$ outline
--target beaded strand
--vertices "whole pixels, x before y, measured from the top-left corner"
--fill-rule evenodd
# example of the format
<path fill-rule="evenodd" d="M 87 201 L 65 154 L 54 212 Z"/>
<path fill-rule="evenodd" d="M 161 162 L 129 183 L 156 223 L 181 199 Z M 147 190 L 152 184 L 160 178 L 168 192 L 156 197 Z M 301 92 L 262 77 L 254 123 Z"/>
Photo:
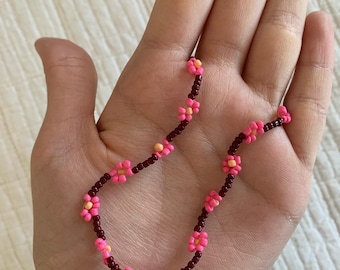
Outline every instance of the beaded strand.
<path fill-rule="evenodd" d="M 114 183 L 125 183 L 128 177 L 138 173 L 153 164 L 164 155 L 167 156 L 175 149 L 171 143 L 175 138 L 183 132 L 192 119 L 193 114 L 199 112 L 200 103 L 195 99 L 199 93 L 202 79 L 203 69 L 201 61 L 192 56 L 187 63 L 188 72 L 196 76 L 191 91 L 188 95 L 185 108 L 181 107 L 178 108 L 178 119 L 180 122 L 177 127 L 168 134 L 162 142 L 154 144 L 154 152 L 146 159 L 131 168 L 131 162 L 127 160 L 117 163 L 115 168 L 101 177 L 83 197 L 84 201 L 83 209 L 80 214 L 87 223 L 92 220 L 94 231 L 97 236 L 95 243 L 96 248 L 102 255 L 103 262 L 110 270 L 121 270 L 120 266 L 116 263 L 114 258 L 111 254 L 111 247 L 107 244 L 105 233 L 101 226 L 99 211 L 100 204 L 100 200 L 97 194 L 102 187 L 110 180 Z M 291 121 L 291 117 L 284 106 L 278 107 L 278 118 L 271 122 L 265 124 L 261 121 L 253 122 L 237 136 L 227 150 L 227 154 L 222 163 L 222 169 L 227 175 L 224 183 L 218 192 L 214 190 L 210 191 L 205 198 L 205 202 L 200 214 L 197 219 L 197 223 L 194 228 L 194 232 L 190 237 L 188 243 L 188 252 L 195 252 L 192 258 L 182 270 L 189 270 L 194 268 L 201 259 L 204 249 L 208 244 L 208 233 L 203 230 L 209 213 L 213 211 L 219 205 L 226 194 L 231 188 L 235 178 L 241 169 L 241 157 L 235 154 L 243 141 L 248 144 L 256 140 L 257 136 Z M 133 270 L 129 266 L 123 270 Z"/>

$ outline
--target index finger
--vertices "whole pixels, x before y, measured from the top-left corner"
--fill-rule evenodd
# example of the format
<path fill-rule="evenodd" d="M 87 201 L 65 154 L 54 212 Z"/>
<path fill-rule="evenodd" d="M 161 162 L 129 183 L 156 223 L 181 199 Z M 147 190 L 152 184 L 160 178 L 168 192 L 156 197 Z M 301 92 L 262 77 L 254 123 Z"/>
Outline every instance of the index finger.
<path fill-rule="evenodd" d="M 187 59 L 190 55 L 198 39 L 210 11 L 213 1 L 213 0 L 198 1 L 190 0 L 157 0 L 152 11 L 146 30 L 140 44 L 139 48 L 148 49 L 142 52 L 147 54 L 159 51 L 163 52 L 158 57 L 169 57 L 169 52 L 174 57 L 180 57 L 177 59 Z"/>

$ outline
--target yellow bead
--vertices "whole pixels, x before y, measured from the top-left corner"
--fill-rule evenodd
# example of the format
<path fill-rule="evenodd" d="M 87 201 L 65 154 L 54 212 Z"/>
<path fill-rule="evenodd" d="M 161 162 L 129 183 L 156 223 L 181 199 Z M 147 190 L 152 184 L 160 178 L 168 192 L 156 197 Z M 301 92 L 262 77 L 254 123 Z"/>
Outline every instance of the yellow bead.
<path fill-rule="evenodd" d="M 126 170 L 123 168 L 119 169 L 118 168 L 117 172 L 120 176 L 121 175 L 125 174 Z"/>
<path fill-rule="evenodd" d="M 187 107 L 186 110 L 186 114 L 189 115 L 193 114 L 193 111 L 191 107 Z"/>
<path fill-rule="evenodd" d="M 228 162 L 228 166 L 231 167 L 235 167 L 237 165 L 235 160 L 229 160 Z"/>
<path fill-rule="evenodd" d="M 84 204 L 84 208 L 88 210 L 89 210 L 93 207 L 93 203 L 91 202 L 87 202 Z"/>
<path fill-rule="evenodd" d="M 108 244 L 105 248 L 105 250 L 109 251 L 110 252 L 111 252 L 111 248 Z"/>
<path fill-rule="evenodd" d="M 159 152 L 163 150 L 164 148 L 164 146 L 160 143 L 156 143 L 154 146 L 154 150 L 157 152 Z"/>
<path fill-rule="evenodd" d="M 202 62 L 200 60 L 196 59 L 194 62 L 194 66 L 197 68 L 200 68 L 202 66 Z"/>

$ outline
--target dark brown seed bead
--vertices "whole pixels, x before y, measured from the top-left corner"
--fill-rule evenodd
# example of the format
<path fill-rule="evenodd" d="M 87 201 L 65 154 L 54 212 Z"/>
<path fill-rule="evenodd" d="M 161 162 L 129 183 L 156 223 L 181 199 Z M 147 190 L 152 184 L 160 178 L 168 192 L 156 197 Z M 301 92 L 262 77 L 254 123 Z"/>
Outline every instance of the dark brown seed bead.
<path fill-rule="evenodd" d="M 92 190 L 96 193 L 100 190 L 95 186 L 92 186 L 91 189 Z"/>
<path fill-rule="evenodd" d="M 177 128 L 178 130 L 183 131 L 184 130 L 186 126 L 185 126 L 181 124 L 179 124 Z"/>
<path fill-rule="evenodd" d="M 195 97 L 194 95 L 190 93 L 189 95 L 188 93 L 188 98 L 193 99 L 194 101 Z"/>
<path fill-rule="evenodd" d="M 103 240 L 106 240 L 106 236 L 105 235 L 101 237 Z"/>
<path fill-rule="evenodd" d="M 194 227 L 194 231 L 199 232 L 201 232 L 203 228 L 202 226 L 197 225 Z"/>
<path fill-rule="evenodd" d="M 149 160 L 145 160 L 142 164 L 143 164 L 144 168 L 148 167 L 150 165 L 148 161 Z"/>
<path fill-rule="evenodd" d="M 101 177 L 99 181 L 100 181 L 103 186 L 108 180 L 103 176 L 104 177 Z"/>
<path fill-rule="evenodd" d="M 108 262 L 108 266 L 109 268 L 113 268 L 115 263 L 113 262 Z"/>
<path fill-rule="evenodd" d="M 192 260 L 192 263 L 193 261 L 196 265 L 199 261 L 200 259 L 200 257 L 194 256 Z"/>
<path fill-rule="evenodd" d="M 134 167 L 131 169 L 134 174 L 137 174 L 139 171 L 140 170 L 136 167 Z"/>
<path fill-rule="evenodd" d="M 142 170 L 144 167 L 142 163 L 139 163 L 135 166 L 139 169 L 137 170 Z"/>
<path fill-rule="evenodd" d="M 150 165 L 155 163 L 155 162 L 151 156 L 150 158 L 147 159 L 149 160 L 147 160 L 149 164 Z"/>
<path fill-rule="evenodd" d="M 91 197 L 92 197 L 96 196 L 96 192 L 91 189 L 92 190 L 88 191 L 88 195 Z"/>
<path fill-rule="evenodd" d="M 220 190 L 218 194 L 219 194 L 219 196 L 223 197 L 221 198 L 225 197 L 226 194 L 227 193 L 222 190 Z"/>
<path fill-rule="evenodd" d="M 101 226 L 97 226 L 95 227 L 94 228 L 94 232 L 98 233 L 98 232 L 102 230 Z"/>
<path fill-rule="evenodd" d="M 195 263 L 191 261 L 189 261 L 187 266 L 190 268 L 194 268 L 195 267 Z"/>
<path fill-rule="evenodd" d="M 227 193 L 229 188 L 228 188 L 227 184 L 231 186 L 230 187 L 232 186 L 228 183 L 225 183 L 221 188 L 220 192 L 221 190 L 223 193 Z"/>
<path fill-rule="evenodd" d="M 100 217 L 98 214 L 97 216 L 93 216 L 92 219 L 94 221 L 100 221 Z"/>
<path fill-rule="evenodd" d="M 195 82 L 198 81 L 196 82 L 201 82 L 202 80 L 202 75 L 196 75 L 195 78 Z"/>
<path fill-rule="evenodd" d="M 118 264 L 115 264 L 113 268 L 111 269 L 116 270 L 121 270 Z"/>
<path fill-rule="evenodd" d="M 234 154 L 235 156 L 236 151 L 227 150 L 229 151 L 227 152 L 228 154 L 233 156 Z"/>
<path fill-rule="evenodd" d="M 236 137 L 234 141 L 239 144 L 241 144 L 243 140 L 239 137 Z"/>
<path fill-rule="evenodd" d="M 267 124 L 265 125 L 264 126 L 264 132 L 266 132 L 270 130 L 268 126 L 268 124 Z"/>
<path fill-rule="evenodd" d="M 226 187 L 226 191 L 231 188 L 232 188 L 232 184 L 228 182 L 226 182 L 224 186 L 225 189 Z"/>
<path fill-rule="evenodd" d="M 158 156 L 156 154 L 152 154 L 152 156 L 151 156 L 154 161 L 158 160 Z"/>
<path fill-rule="evenodd" d="M 93 220 L 93 226 L 96 227 L 100 226 L 101 224 L 100 220 Z"/>
<path fill-rule="evenodd" d="M 232 144 L 229 148 L 229 152 L 230 151 L 236 152 L 237 148 L 235 148 Z"/>
<path fill-rule="evenodd" d="M 181 125 L 186 126 L 190 123 L 189 122 L 188 120 L 183 120 L 182 122 L 181 120 Z"/>
<path fill-rule="evenodd" d="M 95 184 L 95 188 L 96 187 L 99 189 L 104 185 L 99 181 L 98 180 Z"/>
<path fill-rule="evenodd" d="M 201 226 L 202 227 L 206 226 L 205 225 L 205 221 L 204 220 L 200 220 L 197 225 Z"/>
<path fill-rule="evenodd" d="M 235 178 L 235 176 L 234 175 L 229 173 L 226 178 L 227 179 L 229 179 L 234 180 Z M 233 182 L 233 181 L 232 180 L 232 182 Z"/>
<path fill-rule="evenodd" d="M 110 180 L 111 179 L 111 175 L 109 173 L 105 173 L 104 176 L 107 180 Z"/>
<path fill-rule="evenodd" d="M 195 257 L 200 258 L 202 257 L 202 252 L 198 251 L 195 252 Z"/>
<path fill-rule="evenodd" d="M 232 146 L 236 148 L 237 149 L 240 145 L 241 144 L 235 141 L 233 141 Z"/>
<path fill-rule="evenodd" d="M 241 133 L 237 136 L 241 139 L 244 140 L 246 137 L 247 136 L 243 133 Z"/>
<path fill-rule="evenodd" d="M 114 263 L 114 257 L 113 256 L 109 256 L 111 257 L 107 258 L 107 262 L 110 263 Z"/>
<path fill-rule="evenodd" d="M 99 230 L 97 233 L 97 237 L 99 238 L 103 238 L 101 237 L 105 236 L 105 232 L 103 230 Z"/>

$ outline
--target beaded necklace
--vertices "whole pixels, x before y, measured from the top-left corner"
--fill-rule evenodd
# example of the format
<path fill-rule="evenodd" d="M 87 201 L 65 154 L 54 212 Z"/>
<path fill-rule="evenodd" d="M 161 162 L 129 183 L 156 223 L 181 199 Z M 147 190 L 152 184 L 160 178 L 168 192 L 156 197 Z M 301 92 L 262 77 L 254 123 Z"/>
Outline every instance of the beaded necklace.
<path fill-rule="evenodd" d="M 180 122 L 177 127 L 173 130 L 163 139 L 162 143 L 156 143 L 154 146 L 154 152 L 146 159 L 131 168 L 131 162 L 127 160 L 117 163 L 115 168 L 102 176 L 83 197 L 84 201 L 83 209 L 80 214 L 86 222 L 92 221 L 94 230 L 96 234 L 95 246 L 102 255 L 103 262 L 110 270 L 122 270 L 111 254 L 111 247 L 107 244 L 105 233 L 101 225 L 99 212 L 100 204 L 100 200 L 97 194 L 110 179 L 114 184 L 127 182 L 127 177 L 130 177 L 153 164 L 163 156 L 168 156 L 174 149 L 172 141 L 185 130 L 195 114 L 199 112 L 200 104 L 195 99 L 199 93 L 204 69 L 200 60 L 192 56 L 187 63 L 187 68 L 189 73 L 195 76 L 191 91 L 188 95 L 186 102 L 186 107 L 178 107 L 178 119 Z M 195 225 L 193 234 L 189 237 L 188 244 L 188 251 L 194 254 L 191 260 L 180 270 L 189 270 L 194 268 L 197 264 L 202 256 L 202 252 L 208 243 L 208 236 L 207 232 L 203 231 L 208 214 L 214 210 L 220 203 L 228 191 L 232 187 L 235 177 L 241 169 L 241 157 L 235 154 L 243 141 L 248 144 L 256 140 L 256 136 L 263 134 L 268 131 L 291 121 L 291 117 L 284 106 L 279 106 L 278 111 L 278 118 L 271 122 L 264 124 L 262 121 L 252 122 L 237 136 L 229 147 L 227 154 L 222 163 L 223 167 L 223 171 L 227 174 L 225 181 L 219 191 L 212 190 L 207 194 L 203 207 Z M 123 270 L 133 270 L 129 266 Z"/>

